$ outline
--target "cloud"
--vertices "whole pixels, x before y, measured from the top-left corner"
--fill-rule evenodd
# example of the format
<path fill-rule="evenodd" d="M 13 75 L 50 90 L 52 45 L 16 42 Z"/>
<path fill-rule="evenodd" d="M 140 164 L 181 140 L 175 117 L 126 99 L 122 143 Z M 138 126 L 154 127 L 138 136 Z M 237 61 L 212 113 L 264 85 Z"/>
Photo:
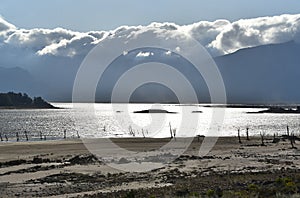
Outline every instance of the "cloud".
<path fill-rule="evenodd" d="M 231 53 L 243 48 L 251 47 L 268 44 L 281 43 L 289 41 L 294 40 L 298 41 L 300 37 L 300 14 L 296 15 L 284 15 L 269 17 L 263 17 L 251 19 L 246 19 L 237 21 L 227 25 L 224 30 L 219 33 L 214 41 L 211 42 L 208 46 L 208 48 L 217 51 L 221 54 Z"/>
<path fill-rule="evenodd" d="M 55 55 L 59 54 L 61 56 L 67 56 L 72 57 L 76 55 L 84 55 L 88 53 L 91 49 L 93 47 L 97 44 L 93 43 L 96 41 L 96 38 L 90 35 L 76 35 L 69 40 L 67 39 L 63 39 L 58 42 L 49 45 L 45 47 L 38 51 L 37 52 L 38 55 L 46 55 L 48 54 Z"/>
<path fill-rule="evenodd" d="M 154 54 L 153 52 L 144 52 L 140 51 L 136 56 L 138 58 L 143 58 L 151 56 L 155 55 Z"/>
<path fill-rule="evenodd" d="M 2 18 L 0 14 L 0 32 L 3 32 L 16 29 L 16 27 L 8 22 L 4 19 L 3 20 L 3 16 Z"/>
<path fill-rule="evenodd" d="M 176 47 L 189 42 L 191 36 L 204 46 L 213 57 L 235 52 L 240 49 L 268 44 L 288 42 L 294 40 L 300 42 L 300 14 L 296 15 L 284 15 L 240 20 L 232 22 L 222 19 L 211 22 L 207 21 L 202 21 L 187 25 L 178 25 L 174 23 L 152 23 L 146 26 L 122 26 L 110 31 L 98 31 L 80 32 L 69 30 L 63 28 L 47 29 L 40 28 L 28 29 L 19 28 L 8 22 L 4 18 L 0 17 L 0 67 L 20 67 L 30 72 L 35 79 L 42 84 L 47 86 L 43 87 L 44 94 L 55 95 L 57 99 L 72 93 L 72 87 L 76 73 L 83 59 L 92 48 L 99 44 L 105 47 L 107 55 L 114 54 L 120 47 L 118 43 L 114 41 L 119 38 L 123 38 L 129 41 L 146 41 L 150 44 L 153 37 L 164 38 L 160 40 L 175 40 L 174 49 L 168 49 L 165 51 L 153 51 L 146 49 L 139 49 L 135 52 L 129 51 L 120 52 L 127 56 L 124 60 L 129 62 L 135 59 L 137 64 L 147 58 L 155 60 L 158 58 L 165 58 L 171 62 L 175 55 L 187 49 Z M 190 52 L 193 56 L 195 52 L 191 50 Z"/>
<path fill-rule="evenodd" d="M 292 40 L 300 40 L 300 14 L 296 15 L 284 15 L 268 17 L 262 17 L 250 19 L 245 19 L 233 22 L 222 19 L 211 22 L 207 21 L 202 21 L 188 25 L 178 25 L 174 23 L 152 23 L 147 26 L 123 26 L 110 31 L 101 31 L 79 32 L 69 30 L 61 28 L 49 29 L 36 28 L 34 29 L 20 29 L 11 24 L 0 16 L 0 47 L 5 45 L 7 49 L 12 49 L 13 54 L 15 50 L 24 52 L 26 57 L 31 56 L 44 56 L 48 55 L 60 57 L 65 57 L 84 56 L 96 45 L 103 42 L 106 43 L 116 38 L 123 37 L 129 40 L 139 38 L 139 37 L 149 39 L 147 35 L 155 35 L 159 37 L 163 37 L 167 39 L 174 38 L 180 42 L 184 42 L 188 35 L 193 37 L 201 44 L 205 47 L 212 56 L 216 56 L 231 53 L 243 48 L 252 47 L 266 44 L 286 42 Z M 139 57 L 150 55 L 141 53 Z M 119 46 L 110 46 L 113 48 Z"/>
<path fill-rule="evenodd" d="M 23 29 L 18 29 L 16 30 L 6 38 L 5 43 L 6 43 L 13 46 L 21 48 L 27 48 L 31 49 L 36 52 L 54 43 L 58 43 L 63 40 L 69 40 L 76 36 L 74 32 L 60 28 L 52 29 L 54 30 L 46 29 L 35 29 L 37 28 L 29 30 Z"/>
<path fill-rule="evenodd" d="M 166 55 L 169 56 L 173 53 L 172 52 L 168 50 L 168 51 L 165 52 Z"/>
<path fill-rule="evenodd" d="M 200 21 L 200 22 L 189 25 L 183 26 L 180 29 L 187 32 L 189 34 L 196 39 L 203 45 L 205 46 L 209 44 L 216 39 L 217 36 L 225 29 L 230 25 L 230 22 L 226 20 L 217 20 L 213 22 L 204 21 Z"/>
<path fill-rule="evenodd" d="M 69 56 L 87 54 L 90 49 L 104 36 L 104 32 L 90 32 L 84 33 L 76 32 L 68 30 L 61 28 L 51 29 L 39 29 L 34 29 L 29 30 L 23 29 L 17 29 L 12 33 L 6 37 L 4 41 L 5 43 L 15 47 L 26 49 L 31 49 L 35 53 L 39 55 L 44 55 L 48 54 L 62 56 Z"/>
<path fill-rule="evenodd" d="M 0 17 L 0 42 L 2 42 L 3 42 L 6 37 L 10 34 L 10 32 L 15 30 L 16 28 L 15 26 L 9 23 L 1 17 L 1 14 Z M 0 44 L 1 46 L 1 43 Z"/>

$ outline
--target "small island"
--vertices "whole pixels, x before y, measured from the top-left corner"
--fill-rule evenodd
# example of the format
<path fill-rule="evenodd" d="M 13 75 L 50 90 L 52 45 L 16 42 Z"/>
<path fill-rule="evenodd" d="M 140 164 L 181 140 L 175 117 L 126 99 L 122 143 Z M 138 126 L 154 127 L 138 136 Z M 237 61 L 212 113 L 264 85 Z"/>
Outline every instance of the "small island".
<path fill-rule="evenodd" d="M 277 106 L 273 106 L 275 107 L 270 107 L 266 110 L 262 110 L 257 112 L 246 112 L 249 113 L 286 113 L 299 114 L 300 112 L 300 106 L 294 107 L 296 108 L 288 107 L 288 108 Z"/>
<path fill-rule="evenodd" d="M 50 104 L 40 97 L 34 97 L 33 99 L 29 97 L 26 93 L 19 93 L 10 92 L 6 93 L 0 93 L 0 109 L 54 109 L 58 108 Z"/>
<path fill-rule="evenodd" d="M 192 113 L 203 113 L 203 112 L 199 110 L 194 110 L 196 111 L 192 111 Z"/>
<path fill-rule="evenodd" d="M 148 110 L 135 111 L 132 113 L 166 113 L 175 114 L 178 112 L 170 112 L 166 110 L 160 109 L 146 109 Z"/>

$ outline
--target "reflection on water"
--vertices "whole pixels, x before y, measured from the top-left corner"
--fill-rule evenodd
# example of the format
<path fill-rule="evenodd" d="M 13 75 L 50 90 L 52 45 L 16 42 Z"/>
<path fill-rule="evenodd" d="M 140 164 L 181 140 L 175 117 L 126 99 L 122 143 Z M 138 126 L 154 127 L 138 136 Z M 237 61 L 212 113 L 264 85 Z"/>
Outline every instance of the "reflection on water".
<path fill-rule="evenodd" d="M 51 138 L 63 137 L 63 132 L 66 128 L 68 136 L 77 136 L 78 131 L 81 137 L 130 136 L 129 132 L 131 127 L 136 136 L 166 137 L 170 137 L 170 122 L 172 129 L 178 129 L 184 119 L 190 116 L 199 116 L 199 120 L 198 127 L 192 127 L 185 125 L 183 129 L 188 134 L 200 134 L 207 135 L 207 129 L 211 127 L 212 107 L 200 107 L 196 105 L 183 106 L 170 104 L 155 106 L 148 104 L 93 104 L 94 108 L 90 112 L 87 104 L 82 104 L 79 109 L 73 107 L 72 103 L 54 103 L 55 106 L 62 107 L 62 109 L 46 109 L 40 110 L 34 109 L 26 110 L 22 109 L 18 110 L 0 110 L 0 131 L 3 136 L 14 137 L 17 131 L 22 136 L 25 130 L 33 137 L 39 138 L 41 132 Z M 289 125 L 290 130 L 297 133 L 300 128 L 300 123 L 299 114 L 247 114 L 248 111 L 258 111 L 262 109 L 236 108 L 226 108 L 223 125 L 214 126 L 220 130 L 219 135 L 227 136 L 236 135 L 239 127 L 242 134 L 248 126 L 251 135 L 257 135 L 261 132 L 265 132 L 270 134 L 277 133 L 281 134 L 285 133 L 286 125 Z M 145 109 L 158 108 L 158 107 L 173 112 L 179 112 L 176 114 L 137 114 L 131 112 Z M 190 114 L 183 119 L 182 113 L 186 107 Z M 179 136 L 186 136 L 182 132 Z"/>

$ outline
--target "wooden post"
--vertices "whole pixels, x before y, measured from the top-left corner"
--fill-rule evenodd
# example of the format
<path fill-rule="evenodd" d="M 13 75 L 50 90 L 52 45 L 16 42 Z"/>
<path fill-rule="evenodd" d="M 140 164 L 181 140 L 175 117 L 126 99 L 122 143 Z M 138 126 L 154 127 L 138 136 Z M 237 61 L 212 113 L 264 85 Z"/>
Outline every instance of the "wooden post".
<path fill-rule="evenodd" d="M 240 129 L 238 129 L 238 139 L 240 144 L 242 144 L 241 138 L 240 135 Z"/>
<path fill-rule="evenodd" d="M 135 137 L 135 133 L 136 133 L 132 128 L 131 130 L 132 136 Z"/>
<path fill-rule="evenodd" d="M 173 136 L 176 142 L 176 128 L 174 128 L 173 131 Z"/>
<path fill-rule="evenodd" d="M 289 137 L 290 136 L 289 131 L 289 126 L 287 124 L 287 136 Z"/>
<path fill-rule="evenodd" d="M 79 140 L 80 136 L 78 130 L 77 133 L 77 137 Z"/>
<path fill-rule="evenodd" d="M 42 132 L 40 132 L 40 140 L 42 140 L 43 139 Z"/>
<path fill-rule="evenodd" d="M 64 129 L 64 137 L 62 138 L 66 139 L 66 129 Z"/>
<path fill-rule="evenodd" d="M 0 137 L 1 141 L 3 141 L 2 134 L 0 131 Z"/>
<path fill-rule="evenodd" d="M 129 127 L 129 134 L 133 136 L 133 130 L 131 124 Z"/>
<path fill-rule="evenodd" d="M 17 131 L 16 133 L 17 143 L 19 140 L 19 135 Z"/>
<path fill-rule="evenodd" d="M 169 121 L 170 134 L 170 138 L 172 139 L 173 137 L 171 124 Z"/>
<path fill-rule="evenodd" d="M 142 128 L 142 133 L 144 139 L 145 137 L 144 130 Z"/>
<path fill-rule="evenodd" d="M 249 131 L 248 133 L 249 128 L 247 126 L 246 131 L 247 141 L 251 140 L 249 138 Z"/>
<path fill-rule="evenodd" d="M 129 127 L 129 134 L 133 136 L 134 138 L 135 136 L 135 134 L 134 129 L 133 131 L 131 124 Z"/>
<path fill-rule="evenodd" d="M 28 141 L 28 135 L 26 130 L 24 131 L 25 135 L 26 141 Z"/>
<path fill-rule="evenodd" d="M 261 146 L 265 146 L 264 142 L 264 138 L 265 134 L 260 132 L 261 140 L 262 144 L 261 142 Z"/>

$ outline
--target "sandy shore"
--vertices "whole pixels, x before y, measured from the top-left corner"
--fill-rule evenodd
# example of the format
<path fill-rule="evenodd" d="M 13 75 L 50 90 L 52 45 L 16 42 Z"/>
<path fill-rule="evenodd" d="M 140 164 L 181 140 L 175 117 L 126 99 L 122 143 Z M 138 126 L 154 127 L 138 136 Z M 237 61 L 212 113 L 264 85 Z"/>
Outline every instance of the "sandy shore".
<path fill-rule="evenodd" d="M 237 193 L 244 194 L 262 195 L 272 197 L 277 194 L 292 194 L 299 193 L 300 179 L 300 149 L 292 149 L 289 140 L 281 140 L 277 143 L 272 143 L 272 137 L 268 138 L 262 147 L 259 137 L 251 137 L 250 142 L 242 138 L 241 145 L 236 137 L 220 137 L 211 151 L 206 156 L 199 156 L 198 154 L 203 138 L 195 138 L 189 147 L 185 149 L 185 152 L 175 157 L 173 161 L 168 163 L 162 160 L 163 155 L 155 151 L 170 141 L 168 138 L 163 139 L 137 138 L 116 138 L 111 140 L 117 145 L 134 153 L 147 152 L 152 153 L 141 160 L 134 161 L 135 157 L 122 159 L 111 156 L 110 161 L 97 157 L 87 149 L 91 146 L 83 144 L 81 140 L 63 140 L 34 142 L 0 143 L 0 183 L 1 197 L 202 197 L 209 196 L 238 197 Z M 130 164 L 147 165 L 156 164 L 158 162 L 163 162 L 162 166 L 147 172 L 128 172 L 114 168 L 106 163 L 116 164 L 121 167 Z M 105 141 L 99 140 L 91 140 L 89 144 L 101 144 L 101 149 L 106 148 Z M 172 146 L 163 156 L 172 156 L 176 151 Z M 182 141 L 179 137 L 176 142 Z M 296 147 L 300 144 L 296 141 Z"/>

